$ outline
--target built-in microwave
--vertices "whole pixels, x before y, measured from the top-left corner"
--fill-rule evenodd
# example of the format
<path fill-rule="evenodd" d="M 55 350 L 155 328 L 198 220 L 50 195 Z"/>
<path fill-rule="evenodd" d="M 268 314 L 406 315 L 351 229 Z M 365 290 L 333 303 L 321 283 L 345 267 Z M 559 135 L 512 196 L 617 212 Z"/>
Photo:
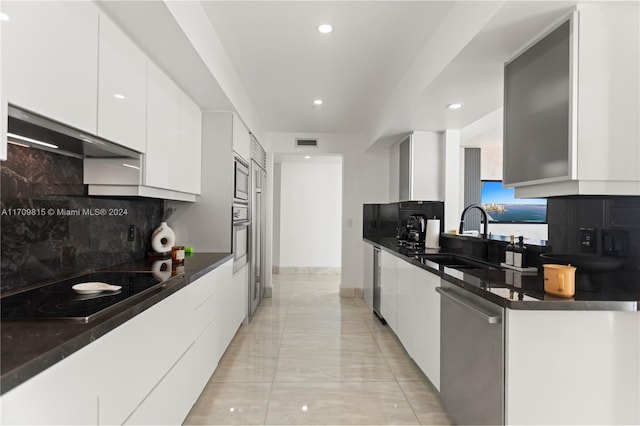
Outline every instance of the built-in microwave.
<path fill-rule="evenodd" d="M 234 203 L 248 203 L 249 197 L 250 176 L 249 169 L 249 165 L 244 160 L 237 156 L 234 156 Z"/>

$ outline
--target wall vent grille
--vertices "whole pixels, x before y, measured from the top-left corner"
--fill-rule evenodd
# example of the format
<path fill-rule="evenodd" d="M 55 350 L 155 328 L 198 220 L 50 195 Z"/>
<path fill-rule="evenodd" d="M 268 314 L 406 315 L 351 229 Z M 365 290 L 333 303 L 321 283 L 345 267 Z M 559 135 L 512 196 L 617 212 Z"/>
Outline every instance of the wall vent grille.
<path fill-rule="evenodd" d="M 295 146 L 298 147 L 317 147 L 318 145 L 318 139 L 300 138 L 296 138 L 295 142 Z"/>

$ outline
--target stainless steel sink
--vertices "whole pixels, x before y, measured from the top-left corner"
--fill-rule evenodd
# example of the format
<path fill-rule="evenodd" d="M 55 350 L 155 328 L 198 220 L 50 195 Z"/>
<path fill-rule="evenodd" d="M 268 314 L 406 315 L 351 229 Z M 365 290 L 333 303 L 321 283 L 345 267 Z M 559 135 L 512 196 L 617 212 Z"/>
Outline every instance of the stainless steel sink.
<path fill-rule="evenodd" d="M 438 264 L 442 266 L 458 269 L 498 269 L 495 265 L 486 262 L 461 255 L 448 253 L 441 253 L 437 254 L 418 254 L 414 255 L 414 259 L 418 260 L 424 263 L 424 261 L 430 261 Z"/>

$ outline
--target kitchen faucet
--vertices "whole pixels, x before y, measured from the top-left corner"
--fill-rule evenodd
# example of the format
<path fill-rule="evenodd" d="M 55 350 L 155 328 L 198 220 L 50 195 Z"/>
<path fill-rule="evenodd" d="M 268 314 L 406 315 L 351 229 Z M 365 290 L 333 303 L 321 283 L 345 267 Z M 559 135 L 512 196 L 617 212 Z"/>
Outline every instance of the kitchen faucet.
<path fill-rule="evenodd" d="M 466 214 L 468 210 L 475 208 L 479 209 L 483 217 L 484 225 L 483 239 L 488 239 L 488 216 L 486 211 L 482 205 L 478 204 L 471 204 L 464 209 L 461 215 L 459 230 L 459 234 L 462 235 L 464 230 L 464 219 Z"/>

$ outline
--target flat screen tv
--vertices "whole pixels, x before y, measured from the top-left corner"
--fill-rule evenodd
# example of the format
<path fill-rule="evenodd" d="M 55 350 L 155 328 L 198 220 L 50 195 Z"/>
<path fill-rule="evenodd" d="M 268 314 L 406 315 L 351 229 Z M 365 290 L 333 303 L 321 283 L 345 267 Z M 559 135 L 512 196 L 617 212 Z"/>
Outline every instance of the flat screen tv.
<path fill-rule="evenodd" d="M 487 212 L 489 218 L 489 222 L 500 223 L 546 223 L 547 211 L 547 203 L 545 199 L 516 199 L 514 196 L 514 188 L 503 188 L 502 181 L 488 180 L 481 181 L 481 203 Z"/>

